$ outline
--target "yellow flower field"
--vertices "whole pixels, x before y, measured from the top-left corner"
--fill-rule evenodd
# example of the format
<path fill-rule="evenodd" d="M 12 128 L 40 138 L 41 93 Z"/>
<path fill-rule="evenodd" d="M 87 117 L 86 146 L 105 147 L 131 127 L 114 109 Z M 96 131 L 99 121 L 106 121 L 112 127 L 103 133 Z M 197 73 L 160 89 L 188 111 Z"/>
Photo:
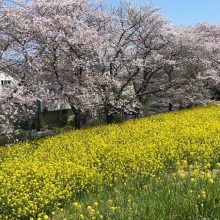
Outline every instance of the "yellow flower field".
<path fill-rule="evenodd" d="M 125 185 L 135 178 L 142 185 L 147 186 L 148 181 L 152 179 L 159 181 L 160 176 L 166 173 L 171 175 L 177 174 L 182 178 L 190 176 L 192 182 L 201 177 L 210 184 L 215 184 L 214 172 L 216 173 L 220 166 L 220 106 L 215 104 L 188 110 L 156 115 L 137 120 L 131 120 L 121 124 L 109 126 L 102 126 L 86 130 L 69 132 L 37 141 L 22 143 L 6 148 L 0 148 L 0 219 L 49 219 L 54 213 L 62 211 L 65 204 L 72 201 L 83 193 L 87 194 L 94 193 L 107 186 L 112 186 L 120 180 Z M 112 207 L 109 212 L 116 212 L 118 208 Z M 81 212 L 78 219 L 84 218 Z M 89 212 L 92 212 L 92 208 L 88 206 Z M 200 195 L 205 197 L 204 193 Z"/>

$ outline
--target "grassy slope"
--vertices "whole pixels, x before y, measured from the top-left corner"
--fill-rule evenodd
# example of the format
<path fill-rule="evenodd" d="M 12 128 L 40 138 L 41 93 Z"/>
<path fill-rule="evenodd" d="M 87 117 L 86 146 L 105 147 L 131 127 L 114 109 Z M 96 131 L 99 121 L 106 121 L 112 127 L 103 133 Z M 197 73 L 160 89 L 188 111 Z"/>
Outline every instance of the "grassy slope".
<path fill-rule="evenodd" d="M 220 107 L 215 105 L 190 110 L 157 115 L 135 121 L 128 121 L 121 125 L 103 126 L 82 131 L 70 132 L 30 143 L 22 143 L 7 149 L 0 149 L 0 216 L 4 219 L 45 219 L 49 216 L 54 219 L 62 219 L 66 217 L 70 219 L 175 219 L 220 219 L 220 194 L 219 190 L 220 182 L 218 171 L 220 164 Z"/>

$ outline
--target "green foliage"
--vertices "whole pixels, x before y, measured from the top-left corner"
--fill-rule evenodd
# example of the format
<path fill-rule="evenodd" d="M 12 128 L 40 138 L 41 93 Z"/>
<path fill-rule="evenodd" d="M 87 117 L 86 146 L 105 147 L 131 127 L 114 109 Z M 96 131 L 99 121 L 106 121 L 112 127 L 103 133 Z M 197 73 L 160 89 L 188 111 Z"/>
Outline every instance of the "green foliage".
<path fill-rule="evenodd" d="M 168 175 L 164 174 L 159 178 L 153 178 L 146 183 L 142 182 L 141 185 L 139 180 L 134 180 L 126 183 L 122 179 L 110 187 L 105 187 L 100 191 L 77 199 L 65 207 L 63 212 L 57 211 L 52 219 L 60 220 L 65 218 L 70 219 L 80 219 L 80 215 L 87 219 L 130 219 L 137 220 L 148 219 L 152 220 L 165 219 L 179 220 L 180 219 L 188 220 L 215 219 L 220 219 L 220 194 L 219 190 L 220 184 L 220 176 L 216 177 L 214 183 L 210 183 L 201 179 L 193 183 L 190 178 L 182 178 L 177 175 Z M 88 210 L 88 206 L 92 208 L 92 212 Z"/>
<path fill-rule="evenodd" d="M 7 137 L 5 136 L 0 136 L 0 146 L 5 146 L 7 143 Z"/>

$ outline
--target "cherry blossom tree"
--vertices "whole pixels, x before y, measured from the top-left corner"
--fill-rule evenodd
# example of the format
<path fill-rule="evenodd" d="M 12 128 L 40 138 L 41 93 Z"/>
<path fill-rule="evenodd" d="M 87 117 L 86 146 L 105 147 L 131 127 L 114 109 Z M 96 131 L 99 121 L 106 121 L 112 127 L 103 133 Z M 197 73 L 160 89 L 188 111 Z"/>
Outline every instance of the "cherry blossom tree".
<path fill-rule="evenodd" d="M 30 41 L 30 30 L 27 26 L 27 22 L 29 18 L 23 8 L 21 11 L 21 6 L 15 7 L 8 3 L 2 6 L 2 16 L 0 22 L 0 33 L 1 41 L 0 71 L 10 76 L 11 80 L 10 84 L 2 86 L 0 95 L 1 111 L 1 133 L 4 133 L 10 136 L 9 134 L 14 133 L 14 126 L 24 121 L 28 121 L 31 126 L 31 121 L 34 116 L 34 112 L 36 96 L 36 90 L 34 89 L 36 84 L 35 77 L 34 77 L 36 73 L 34 72 L 31 64 L 32 58 L 30 48 L 31 48 Z"/>
<path fill-rule="evenodd" d="M 218 42 L 219 25 L 199 24 L 191 27 L 175 27 L 175 33 L 173 30 L 169 37 L 173 43 L 171 48 L 172 54 L 172 60 L 175 62 L 168 68 L 164 69 L 169 75 L 168 79 L 164 81 L 164 84 L 160 86 L 160 94 L 158 93 L 160 101 L 164 103 L 170 103 L 175 106 L 181 108 L 188 107 L 199 104 L 209 103 L 215 98 L 215 94 L 219 85 L 219 66 L 218 62 L 219 58 L 219 50 L 220 48 Z"/>
<path fill-rule="evenodd" d="M 104 74 L 107 74 L 112 77 L 117 81 L 117 87 L 113 92 L 110 88 L 111 93 L 107 92 L 110 95 L 105 96 L 103 100 L 106 112 L 106 115 L 111 115 L 120 110 L 128 114 L 133 114 L 138 115 L 142 108 L 146 103 L 144 100 L 144 96 L 150 80 L 163 66 L 156 64 L 156 59 L 158 59 L 160 52 L 167 44 L 167 39 L 164 38 L 163 31 L 169 22 L 164 17 L 160 15 L 159 10 L 153 6 L 148 4 L 137 6 L 129 2 L 121 2 L 120 6 L 115 8 L 114 7 L 110 10 L 111 12 L 112 22 L 107 25 L 108 33 L 107 37 L 109 45 L 103 52 L 101 58 L 102 70 Z M 107 87 L 105 91 L 110 91 Z"/>
<path fill-rule="evenodd" d="M 79 129 L 81 126 L 81 120 L 82 114 L 88 111 L 93 111 L 100 103 L 100 89 L 103 83 L 105 84 L 108 78 L 102 75 L 99 69 L 99 57 L 100 51 L 106 47 L 106 41 L 102 32 L 102 25 L 107 22 L 108 16 L 104 14 L 90 2 L 83 0 L 79 1 L 73 0 L 67 0 L 62 2 L 52 1 L 34 1 L 29 8 L 29 13 L 33 15 L 32 22 L 32 39 L 36 47 L 35 62 L 34 67 L 38 70 L 38 75 L 44 81 L 41 83 L 53 83 L 59 86 L 62 97 L 68 101 L 75 116 L 75 128 Z"/>
<path fill-rule="evenodd" d="M 0 69 L 14 70 L 10 73 L 16 78 L 16 82 L 6 86 L 0 95 L 1 108 L 5 115 L 14 115 L 10 118 L 5 116 L 0 117 L 8 122 L 1 125 L 3 130 L 14 130 L 4 127 L 12 125 L 11 121 L 18 120 L 23 113 L 30 122 L 34 118 L 36 99 L 60 98 L 68 102 L 75 116 L 75 128 L 80 130 L 83 116 L 88 113 L 92 115 L 96 111 L 103 110 L 105 114 L 107 123 L 113 123 L 115 114 L 120 113 L 137 115 L 145 113 L 151 102 L 166 106 L 166 109 L 172 110 L 172 106 L 187 107 L 195 104 L 209 102 L 213 97 L 213 91 L 217 90 L 219 83 L 219 56 L 220 52 L 219 37 L 220 30 L 219 25 L 201 24 L 190 27 L 176 27 L 163 17 L 158 9 L 151 4 L 135 5 L 130 2 L 120 2 L 118 7 L 108 6 L 105 2 L 84 0 L 66 0 L 62 1 L 48 0 L 35 0 L 31 1 L 11 1 L 1 5 L 0 24 Z M 52 84 L 57 88 L 57 92 L 49 93 L 46 88 L 48 84 Z"/>

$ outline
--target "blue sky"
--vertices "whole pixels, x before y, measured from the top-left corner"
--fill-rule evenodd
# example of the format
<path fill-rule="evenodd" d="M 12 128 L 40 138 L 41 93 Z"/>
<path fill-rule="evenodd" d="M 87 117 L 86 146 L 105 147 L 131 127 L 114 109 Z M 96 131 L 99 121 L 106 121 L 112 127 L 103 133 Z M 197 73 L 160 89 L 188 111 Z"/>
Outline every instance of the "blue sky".
<path fill-rule="evenodd" d="M 220 0 L 151 0 L 147 1 L 149 2 L 160 7 L 163 14 L 164 15 L 170 19 L 173 23 L 181 25 L 191 25 L 196 24 L 196 23 L 205 21 L 211 23 L 219 23 L 220 25 Z M 144 2 L 144 0 L 133 0 L 136 2 Z M 117 0 L 113 0 L 110 2 L 115 3 L 116 1 Z"/>

